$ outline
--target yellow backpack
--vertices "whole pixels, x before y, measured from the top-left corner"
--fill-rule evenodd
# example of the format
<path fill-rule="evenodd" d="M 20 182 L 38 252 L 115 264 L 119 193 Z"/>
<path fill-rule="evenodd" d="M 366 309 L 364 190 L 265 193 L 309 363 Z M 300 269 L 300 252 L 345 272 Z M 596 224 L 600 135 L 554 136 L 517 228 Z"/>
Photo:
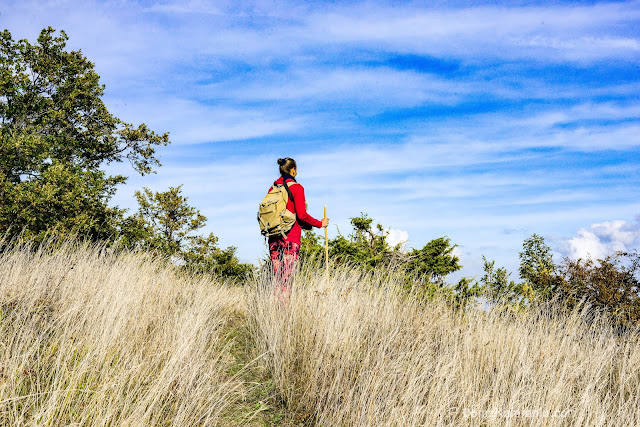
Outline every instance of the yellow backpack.
<path fill-rule="evenodd" d="M 289 198 L 293 201 L 293 196 L 288 188 L 298 183 L 293 182 L 287 182 L 286 186 L 281 184 L 273 187 L 272 191 L 265 196 L 259 206 L 257 217 L 262 235 L 269 237 L 277 235 L 285 237 L 287 232 L 293 227 L 296 221 L 296 214 L 286 209 Z"/>

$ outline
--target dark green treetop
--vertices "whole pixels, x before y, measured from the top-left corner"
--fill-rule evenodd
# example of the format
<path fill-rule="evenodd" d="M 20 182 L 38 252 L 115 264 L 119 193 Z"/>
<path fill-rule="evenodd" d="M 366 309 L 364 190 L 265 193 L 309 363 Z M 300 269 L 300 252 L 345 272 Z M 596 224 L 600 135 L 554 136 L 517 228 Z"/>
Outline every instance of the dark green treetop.
<path fill-rule="evenodd" d="M 124 176 L 109 176 L 99 168 L 110 163 L 128 160 L 138 173 L 147 174 L 160 164 L 155 155 L 155 146 L 169 144 L 168 133 L 156 134 L 143 124 L 136 126 L 122 121 L 110 113 L 102 100 L 105 87 L 101 85 L 93 64 L 79 51 L 66 51 L 67 36 L 62 30 L 58 35 L 51 27 L 42 31 L 33 45 L 27 40 L 14 41 L 8 29 L 0 33 L 0 230 L 22 232 L 28 237 L 41 237 L 49 231 L 64 235 L 73 232 L 92 238 L 104 238 L 116 232 L 115 221 L 122 215 L 122 211 L 106 206 L 117 185 L 126 181 Z"/>

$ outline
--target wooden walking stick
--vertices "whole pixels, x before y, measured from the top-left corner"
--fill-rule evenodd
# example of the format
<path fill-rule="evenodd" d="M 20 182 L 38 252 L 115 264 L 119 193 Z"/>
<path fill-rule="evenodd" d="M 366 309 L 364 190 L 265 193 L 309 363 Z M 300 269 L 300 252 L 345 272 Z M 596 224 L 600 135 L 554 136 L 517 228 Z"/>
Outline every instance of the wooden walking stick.
<path fill-rule="evenodd" d="M 324 231 L 325 237 L 325 263 L 327 270 L 328 268 L 328 233 L 327 228 L 326 226 Z M 327 218 L 327 208 L 325 204 L 324 209 L 324 218 Z"/>

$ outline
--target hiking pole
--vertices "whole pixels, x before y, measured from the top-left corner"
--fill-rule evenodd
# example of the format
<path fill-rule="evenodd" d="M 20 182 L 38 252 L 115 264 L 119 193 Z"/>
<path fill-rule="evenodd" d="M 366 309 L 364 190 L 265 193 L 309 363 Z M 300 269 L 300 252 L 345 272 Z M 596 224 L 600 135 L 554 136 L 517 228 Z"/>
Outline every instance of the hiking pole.
<path fill-rule="evenodd" d="M 328 268 L 328 233 L 327 228 L 326 226 L 324 231 L 325 237 L 325 263 L 327 270 Z M 324 209 L 324 217 L 326 220 L 327 216 L 327 208 L 325 204 Z"/>

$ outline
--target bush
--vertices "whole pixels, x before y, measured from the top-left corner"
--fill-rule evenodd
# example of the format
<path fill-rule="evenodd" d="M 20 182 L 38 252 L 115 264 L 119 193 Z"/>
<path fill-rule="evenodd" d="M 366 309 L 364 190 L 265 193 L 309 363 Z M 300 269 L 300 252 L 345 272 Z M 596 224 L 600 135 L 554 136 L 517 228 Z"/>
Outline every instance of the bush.
<path fill-rule="evenodd" d="M 616 324 L 625 328 L 636 328 L 640 323 L 640 297 L 638 293 L 640 289 L 639 275 L 640 271 L 640 256 L 637 252 L 629 253 L 620 252 L 614 255 L 597 261 L 580 259 L 574 260 L 565 259 L 561 266 L 557 282 L 560 287 L 560 297 L 567 306 L 574 307 L 580 303 L 584 302 L 601 311 L 605 312 L 611 316 Z"/>

